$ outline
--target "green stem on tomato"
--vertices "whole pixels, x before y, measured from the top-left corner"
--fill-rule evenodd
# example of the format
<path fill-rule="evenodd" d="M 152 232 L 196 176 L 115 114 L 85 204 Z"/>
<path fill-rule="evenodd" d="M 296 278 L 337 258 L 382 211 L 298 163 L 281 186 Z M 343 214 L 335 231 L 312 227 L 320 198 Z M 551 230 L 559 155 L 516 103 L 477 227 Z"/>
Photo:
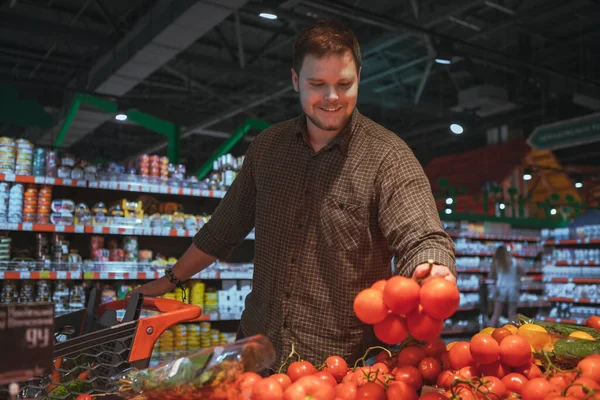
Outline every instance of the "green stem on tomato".
<path fill-rule="evenodd" d="M 278 370 L 278 373 L 281 373 L 284 366 L 286 366 L 288 362 L 294 355 L 297 357 L 297 361 L 301 361 L 302 359 L 300 355 L 296 352 L 295 347 L 295 343 L 292 342 L 292 348 L 290 353 L 284 362 L 280 367 Z"/>
<path fill-rule="evenodd" d="M 580 386 L 585 394 L 589 396 L 586 396 L 586 399 L 592 397 L 596 394 L 596 390 L 585 385 L 586 384 L 578 383 L 571 383 L 565 388 L 561 394 L 562 396 L 566 396 L 567 394 L 568 389 L 572 387 L 576 387 Z"/>
<path fill-rule="evenodd" d="M 353 368 L 355 371 L 358 366 L 359 361 L 363 361 L 362 362 L 363 367 L 365 365 L 365 361 L 368 355 L 371 351 L 376 349 L 380 349 L 386 352 L 391 359 L 392 355 L 392 354 L 388 349 L 381 346 L 375 346 L 368 348 L 363 356 L 355 361 Z"/>

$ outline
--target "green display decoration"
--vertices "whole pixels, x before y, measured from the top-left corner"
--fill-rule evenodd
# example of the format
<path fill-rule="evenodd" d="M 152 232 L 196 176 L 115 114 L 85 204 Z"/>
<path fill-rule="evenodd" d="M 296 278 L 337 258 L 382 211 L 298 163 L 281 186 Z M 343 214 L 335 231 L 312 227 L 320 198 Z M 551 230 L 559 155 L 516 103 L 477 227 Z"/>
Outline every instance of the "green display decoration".
<path fill-rule="evenodd" d="M 251 129 L 254 129 L 262 131 L 271 125 L 267 122 L 254 119 L 247 119 L 242 125 L 238 126 L 232 135 L 218 148 L 200 168 L 196 173 L 196 176 L 200 179 L 202 179 L 211 171 L 214 161 L 231 150 Z"/>
<path fill-rule="evenodd" d="M 19 98 L 19 90 L 15 85 L 9 84 L 0 84 L 0 122 L 24 128 L 33 127 L 37 127 L 41 129 L 50 129 L 52 126 L 52 117 L 44 108 L 40 103 L 34 100 L 25 99 Z"/>

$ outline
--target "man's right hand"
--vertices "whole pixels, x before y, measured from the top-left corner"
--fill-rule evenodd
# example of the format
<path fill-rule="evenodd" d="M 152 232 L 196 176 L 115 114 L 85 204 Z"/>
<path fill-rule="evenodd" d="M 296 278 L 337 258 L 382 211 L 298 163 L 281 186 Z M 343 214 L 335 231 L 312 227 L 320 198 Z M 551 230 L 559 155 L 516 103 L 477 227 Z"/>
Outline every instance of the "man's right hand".
<path fill-rule="evenodd" d="M 170 292 L 175 288 L 175 284 L 171 283 L 166 277 L 162 277 L 158 279 L 147 283 L 135 289 L 134 292 L 138 292 L 142 294 L 147 297 L 158 297 Z"/>

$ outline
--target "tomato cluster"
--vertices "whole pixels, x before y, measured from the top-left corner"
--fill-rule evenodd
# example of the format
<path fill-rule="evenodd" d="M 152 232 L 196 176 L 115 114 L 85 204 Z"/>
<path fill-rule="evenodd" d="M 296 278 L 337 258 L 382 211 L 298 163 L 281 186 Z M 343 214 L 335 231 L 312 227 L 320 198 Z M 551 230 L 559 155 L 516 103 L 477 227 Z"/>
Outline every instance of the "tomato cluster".
<path fill-rule="evenodd" d="M 443 278 L 429 278 L 421 285 L 412 279 L 399 276 L 395 276 L 389 279 L 376 282 L 372 287 L 362 290 L 356 297 L 353 305 L 355 314 L 362 322 L 373 325 L 374 332 L 378 339 L 387 344 L 393 345 L 401 342 L 409 335 L 415 339 L 425 341 L 434 339 L 441 334 L 445 320 L 454 314 L 459 306 L 460 298 L 459 290 L 455 284 Z"/>

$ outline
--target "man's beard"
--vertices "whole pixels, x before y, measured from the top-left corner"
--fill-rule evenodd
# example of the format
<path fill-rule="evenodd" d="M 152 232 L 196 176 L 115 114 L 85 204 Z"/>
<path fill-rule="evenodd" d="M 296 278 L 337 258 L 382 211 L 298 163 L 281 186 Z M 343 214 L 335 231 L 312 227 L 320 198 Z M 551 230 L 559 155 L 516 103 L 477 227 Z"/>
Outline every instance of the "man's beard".
<path fill-rule="evenodd" d="M 327 131 L 334 131 L 343 129 L 348 120 L 348 119 L 341 121 L 341 123 L 335 124 L 330 124 L 328 125 L 321 121 L 317 118 L 314 118 L 307 114 L 307 118 L 317 127 L 320 129 Z"/>

